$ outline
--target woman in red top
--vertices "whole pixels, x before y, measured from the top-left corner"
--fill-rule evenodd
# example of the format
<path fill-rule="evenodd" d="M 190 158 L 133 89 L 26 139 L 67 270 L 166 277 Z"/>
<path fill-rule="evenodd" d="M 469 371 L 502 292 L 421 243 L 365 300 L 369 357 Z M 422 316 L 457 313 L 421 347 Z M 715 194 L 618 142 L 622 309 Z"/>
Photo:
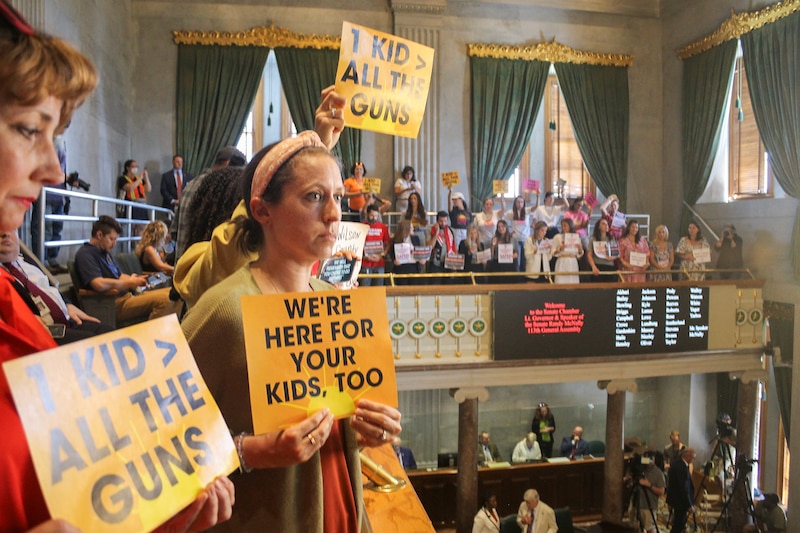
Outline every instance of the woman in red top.
<path fill-rule="evenodd" d="M 65 42 L 35 31 L 5 0 L 0 0 L 0 102 L 0 232 L 14 231 L 22 224 L 25 212 L 39 195 L 43 186 L 61 184 L 64 178 L 52 139 L 64 130 L 73 112 L 93 90 L 97 82 L 96 72 L 90 61 Z M 36 476 L 23 428 L 11 396 L 5 373 L 0 370 L 0 429 L 3 434 L 3 445 L 0 449 L 0 478 L 4 486 L 0 494 L 0 531 L 75 532 L 75 528 L 62 520 L 51 520 Z M 55 347 L 54 340 L 14 290 L 11 276 L 0 268 L 0 363 Z M 185 531 L 189 528 L 207 528 L 230 516 L 234 492 L 228 479 L 218 480 L 202 493 L 192 505 L 164 525 L 171 531 Z"/>

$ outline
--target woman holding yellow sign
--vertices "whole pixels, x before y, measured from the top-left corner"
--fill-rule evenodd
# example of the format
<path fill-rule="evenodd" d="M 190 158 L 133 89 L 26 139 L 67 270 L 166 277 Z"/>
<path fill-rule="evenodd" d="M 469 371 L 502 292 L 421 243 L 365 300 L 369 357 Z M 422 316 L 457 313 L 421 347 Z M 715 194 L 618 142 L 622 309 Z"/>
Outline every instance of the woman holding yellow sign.
<path fill-rule="evenodd" d="M 23 221 L 25 212 L 40 193 L 43 186 L 63 183 L 64 178 L 53 142 L 55 134 L 63 132 L 70 120 L 73 112 L 97 85 L 97 76 L 93 64 L 66 42 L 35 31 L 6 0 L 0 0 L 0 110 L 0 232 L 16 231 Z M 0 449 L 0 479 L 4 482 L 0 495 L 0 531 L 26 531 L 42 533 L 78 531 L 73 525 L 51 518 L 33 466 L 31 454 L 18 412 L 12 401 L 5 372 L 0 372 L 0 427 L 3 431 L 3 445 Z M 0 268 L 0 363 L 55 347 L 53 339 L 13 288 L 13 278 Z M 192 505 L 161 527 L 163 531 L 178 532 L 208 528 L 230 516 L 233 499 L 233 485 L 225 478 L 216 481 L 200 494 Z"/>
<path fill-rule="evenodd" d="M 369 530 L 363 503 L 358 447 L 383 445 L 401 432 L 400 413 L 394 407 L 358 399 L 354 418 L 336 421 L 327 407 L 284 429 L 254 436 L 241 301 L 244 295 L 296 293 L 333 289 L 331 285 L 311 277 L 313 263 L 330 256 L 337 237 L 344 191 L 338 164 L 315 132 L 309 131 L 262 150 L 252 160 L 242 176 L 248 215 L 236 220 L 237 229 L 234 240 L 243 252 L 258 253 L 258 258 L 206 292 L 187 315 L 182 325 L 201 371 L 235 437 L 242 473 L 234 478 L 237 491 L 237 505 L 226 529 L 232 531 L 279 531 L 283 532 L 336 531 L 356 532 Z M 331 114 L 341 114 L 341 108 L 331 108 Z"/>

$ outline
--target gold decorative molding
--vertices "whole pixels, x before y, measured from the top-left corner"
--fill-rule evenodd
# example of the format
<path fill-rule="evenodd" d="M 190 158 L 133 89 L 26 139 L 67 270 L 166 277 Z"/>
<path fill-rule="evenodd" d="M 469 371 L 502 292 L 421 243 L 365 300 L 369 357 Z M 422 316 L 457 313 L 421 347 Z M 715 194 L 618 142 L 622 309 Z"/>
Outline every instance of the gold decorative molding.
<path fill-rule="evenodd" d="M 795 306 L 792 304 L 774 301 L 765 300 L 763 306 L 764 313 L 767 318 L 775 318 L 789 323 L 793 323 L 794 319 Z"/>
<path fill-rule="evenodd" d="M 701 39 L 682 48 L 678 52 L 678 56 L 684 60 L 706 51 L 729 40 L 736 39 L 749 32 L 775 22 L 800 10 L 800 0 L 785 0 L 756 12 L 736 13 L 732 10 L 732 16 L 721 24 L 717 30 Z"/>
<path fill-rule="evenodd" d="M 278 27 L 271 23 L 268 27 L 262 26 L 239 32 L 204 31 L 182 30 L 173 30 L 173 39 L 175 44 L 266 47 L 272 48 L 281 47 L 327 49 L 339 50 L 340 46 L 340 36 L 335 36 L 311 34 L 307 35 L 293 32 L 287 29 Z"/>
<path fill-rule="evenodd" d="M 485 57 L 508 59 L 535 60 L 553 63 L 568 63 L 607 66 L 628 67 L 632 65 L 633 55 L 588 52 L 574 49 L 568 46 L 558 43 L 554 39 L 552 42 L 523 47 L 506 45 L 474 43 L 468 45 L 468 56 Z"/>

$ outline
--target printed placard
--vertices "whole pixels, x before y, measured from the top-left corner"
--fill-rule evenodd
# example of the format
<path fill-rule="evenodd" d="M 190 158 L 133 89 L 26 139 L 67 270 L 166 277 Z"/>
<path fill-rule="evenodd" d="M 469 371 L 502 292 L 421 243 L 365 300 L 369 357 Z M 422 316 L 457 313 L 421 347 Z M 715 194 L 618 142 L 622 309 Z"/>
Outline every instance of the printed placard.
<path fill-rule="evenodd" d="M 420 246 L 418 247 L 414 247 L 413 253 L 413 257 L 415 261 L 426 261 L 430 258 L 432 250 L 432 246 Z"/>
<path fill-rule="evenodd" d="M 364 253 L 366 255 L 379 255 L 383 253 L 384 249 L 384 245 L 383 241 L 379 240 L 371 240 L 365 242 Z"/>
<path fill-rule="evenodd" d="M 334 285 L 351 280 L 353 269 L 358 259 L 349 260 L 344 256 L 325 259 L 321 262 L 320 271 L 318 277 L 322 280 Z"/>
<path fill-rule="evenodd" d="M 493 180 L 493 194 L 495 195 L 508 193 L 509 184 L 508 180 Z"/>
<path fill-rule="evenodd" d="M 538 194 L 540 193 L 540 184 L 539 180 L 534 180 L 526 178 L 523 182 L 523 191 L 528 192 L 534 192 Z"/>
<path fill-rule="evenodd" d="M 566 233 L 562 236 L 564 236 L 564 243 L 565 247 L 579 248 L 582 247 L 581 238 L 579 234 L 575 233 Z"/>
<path fill-rule="evenodd" d="M 231 434 L 199 371 L 175 314 L 4 363 L 3 367 L 26 434 L 39 482 L 52 517 L 66 520 L 85 532 L 118 532 L 151 531 L 195 500 L 200 491 L 217 477 L 228 475 L 239 465 Z"/>
<path fill-rule="evenodd" d="M 255 434 L 278 430 L 301 421 L 322 408 L 328 407 L 336 418 L 344 418 L 355 413 L 355 400 L 363 398 L 397 407 L 398 403 L 396 381 L 386 305 L 376 306 L 376 302 L 385 302 L 386 295 L 384 287 L 367 287 L 352 291 L 324 291 L 300 293 L 252 295 L 242 297 L 242 309 L 254 429 Z"/>
<path fill-rule="evenodd" d="M 587 192 L 584 196 L 584 202 L 585 204 L 593 209 L 598 205 L 598 201 L 595 195 L 591 192 Z"/>
<path fill-rule="evenodd" d="M 544 239 L 537 245 L 537 253 L 544 254 L 550 254 L 552 250 L 552 240 L 548 239 Z"/>
<path fill-rule="evenodd" d="M 696 263 L 711 263 L 711 252 L 710 247 L 704 246 L 693 248 L 692 252 Z"/>
<path fill-rule="evenodd" d="M 514 252 L 514 245 L 510 243 L 502 243 L 497 245 L 498 251 L 498 263 L 505 264 L 510 264 L 514 262 L 513 254 Z"/>
<path fill-rule="evenodd" d="M 623 228 L 626 224 L 626 218 L 625 214 L 619 211 L 616 211 L 613 216 L 612 221 L 611 228 Z"/>
<path fill-rule="evenodd" d="M 412 244 L 408 243 L 394 243 L 394 264 L 408 264 L 413 262 L 412 258 L 413 248 Z"/>
<path fill-rule="evenodd" d="M 484 264 L 490 261 L 492 256 L 492 252 L 491 249 L 484 249 L 476 252 L 475 256 L 478 263 Z"/>
<path fill-rule="evenodd" d="M 648 254 L 640 252 L 632 251 L 630 253 L 629 261 L 631 265 L 639 267 L 643 267 L 647 265 Z"/>
<path fill-rule="evenodd" d="M 348 105 L 344 110 L 344 117 L 348 127 L 363 129 L 405 137 L 416 138 L 425 112 L 433 65 L 434 49 L 409 40 L 345 21 L 343 25 L 340 51 L 335 86 L 336 92 L 348 99 Z"/>
<path fill-rule="evenodd" d="M 458 171 L 452 171 L 450 172 L 445 172 L 441 174 L 442 184 L 445 188 L 460 184 L 460 179 Z"/>
<path fill-rule="evenodd" d="M 464 270 L 465 260 L 465 256 L 462 254 L 454 254 L 448 253 L 445 259 L 445 268 L 452 270 Z"/>
<path fill-rule="evenodd" d="M 343 221 L 339 223 L 337 238 L 332 250 L 333 254 L 348 249 L 357 260 L 352 268 L 351 277 L 338 283 L 337 287 L 341 289 L 347 289 L 351 288 L 360 271 L 366 238 L 369 231 L 369 224 L 355 222 Z"/>
<path fill-rule="evenodd" d="M 595 255 L 599 258 L 607 259 L 609 257 L 608 252 L 608 246 L 606 241 L 593 241 L 593 248 Z"/>
<path fill-rule="evenodd" d="M 372 177 L 363 177 L 362 180 L 362 192 L 367 193 L 380 194 L 381 190 L 381 179 Z"/>

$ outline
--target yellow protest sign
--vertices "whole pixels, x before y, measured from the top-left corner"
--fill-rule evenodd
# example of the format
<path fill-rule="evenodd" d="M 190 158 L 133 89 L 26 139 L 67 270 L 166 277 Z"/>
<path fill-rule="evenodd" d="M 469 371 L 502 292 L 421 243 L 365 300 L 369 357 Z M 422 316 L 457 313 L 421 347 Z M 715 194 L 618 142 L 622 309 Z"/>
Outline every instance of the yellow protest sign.
<path fill-rule="evenodd" d="M 434 53 L 433 49 L 415 42 L 345 21 L 343 25 L 340 52 L 335 84 L 336 92 L 348 98 L 348 104 L 344 111 L 344 116 L 347 126 L 416 139 L 424 115 L 432 72 Z"/>
<path fill-rule="evenodd" d="M 231 473 L 239 463 L 229 430 L 196 365 L 175 315 L 172 315 L 8 362 L 3 365 L 28 441 L 36 472 L 51 516 L 67 520 L 85 532 L 149 532 L 189 504 L 214 478 Z"/>
<path fill-rule="evenodd" d="M 397 389 L 385 301 L 385 287 L 371 287 L 348 291 L 323 291 L 304 293 L 270 294 L 242 297 L 242 308 L 254 430 L 256 434 L 279 429 L 300 421 L 322 408 L 328 407 L 337 419 L 349 416 L 355 412 L 354 400 L 365 398 L 397 407 Z"/>
<path fill-rule="evenodd" d="M 493 194 L 497 195 L 498 194 L 504 194 L 508 192 L 508 187 L 509 183 L 508 180 L 493 180 Z"/>
<path fill-rule="evenodd" d="M 370 193 L 379 194 L 381 189 L 381 178 L 372 178 L 364 177 L 362 180 L 363 184 L 362 189 L 364 193 Z"/>
<path fill-rule="evenodd" d="M 460 179 L 459 174 L 456 170 L 451 172 L 446 172 L 441 174 L 442 181 L 443 187 L 448 187 L 460 184 Z"/>

